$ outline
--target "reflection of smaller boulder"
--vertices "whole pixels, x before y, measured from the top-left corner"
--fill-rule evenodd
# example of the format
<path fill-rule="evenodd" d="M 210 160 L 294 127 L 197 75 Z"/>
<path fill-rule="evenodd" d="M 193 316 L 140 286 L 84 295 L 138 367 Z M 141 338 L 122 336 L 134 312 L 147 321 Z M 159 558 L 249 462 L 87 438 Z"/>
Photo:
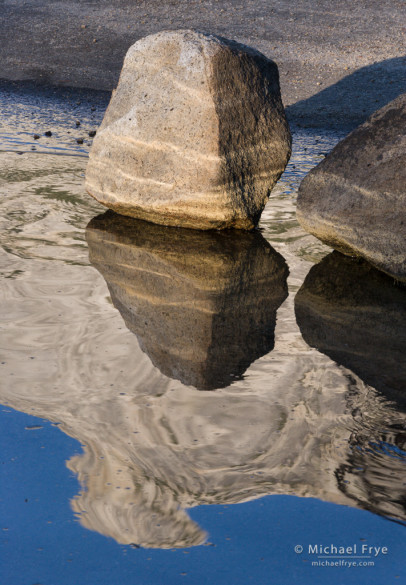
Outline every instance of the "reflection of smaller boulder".
<path fill-rule="evenodd" d="M 287 282 L 288 268 L 282 256 L 275 252 L 258 232 L 202 232 L 161 227 L 108 212 L 91 221 L 86 230 L 90 260 L 107 281 L 113 303 L 122 315 L 128 328 L 136 334 L 143 350 L 164 374 L 201 389 L 212 389 L 229 385 L 234 379 L 240 377 L 253 361 L 273 349 L 276 311 L 287 295 Z"/>
<path fill-rule="evenodd" d="M 334 252 L 311 269 L 295 299 L 295 308 L 297 321 L 305 341 L 340 364 L 350 369 L 369 385 L 384 393 L 389 398 L 406 406 L 406 289 L 394 285 L 393 279 L 377 271 L 365 261 L 358 261 Z"/>

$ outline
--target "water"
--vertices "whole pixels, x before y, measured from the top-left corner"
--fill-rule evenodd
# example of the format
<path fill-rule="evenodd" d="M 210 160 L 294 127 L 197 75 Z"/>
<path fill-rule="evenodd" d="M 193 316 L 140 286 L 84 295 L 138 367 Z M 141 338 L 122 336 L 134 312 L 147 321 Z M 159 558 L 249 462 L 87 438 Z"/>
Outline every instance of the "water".
<path fill-rule="evenodd" d="M 263 214 L 259 234 L 205 234 L 119 220 L 84 193 L 83 181 L 90 136 L 80 145 L 75 139 L 98 127 L 106 101 L 104 94 L 33 89 L 29 86 L 2 87 L 1 222 L 0 268 L 2 277 L 1 380 L 3 471 L 1 491 L 3 542 L 2 584 L 135 583 L 156 585 L 178 583 L 326 583 L 400 583 L 406 576 L 402 547 L 405 516 L 405 411 L 404 407 L 405 291 L 361 263 L 341 258 L 301 229 L 295 218 L 295 198 L 301 178 L 340 140 L 341 134 L 295 128 L 293 157 Z M 324 554 L 313 546 L 352 546 L 351 562 L 375 563 L 367 567 L 316 566 L 311 563 L 332 561 L 333 549 Z M 388 548 L 373 557 L 362 545 Z"/>

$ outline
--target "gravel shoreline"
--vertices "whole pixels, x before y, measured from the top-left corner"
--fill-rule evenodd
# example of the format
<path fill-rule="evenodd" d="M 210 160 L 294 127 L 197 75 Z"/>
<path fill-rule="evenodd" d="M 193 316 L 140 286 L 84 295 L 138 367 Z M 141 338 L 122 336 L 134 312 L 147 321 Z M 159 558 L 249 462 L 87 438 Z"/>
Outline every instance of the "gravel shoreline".
<path fill-rule="evenodd" d="M 406 44 L 405 1 L 381 0 L 366 0 L 356 3 L 344 0 L 338 5 L 330 0 L 297 0 L 293 3 L 285 0 L 165 1 L 151 0 L 135 3 L 130 0 L 28 0 L 23 3 L 16 0 L 5 0 L 1 3 L 0 40 L 0 78 L 6 80 L 30 80 L 47 85 L 86 88 L 111 91 L 116 85 L 124 56 L 129 46 L 141 37 L 166 29 L 193 28 L 221 35 L 255 47 L 277 62 L 279 67 L 283 100 L 290 120 L 304 126 L 352 129 L 373 112 L 406 90 Z"/>

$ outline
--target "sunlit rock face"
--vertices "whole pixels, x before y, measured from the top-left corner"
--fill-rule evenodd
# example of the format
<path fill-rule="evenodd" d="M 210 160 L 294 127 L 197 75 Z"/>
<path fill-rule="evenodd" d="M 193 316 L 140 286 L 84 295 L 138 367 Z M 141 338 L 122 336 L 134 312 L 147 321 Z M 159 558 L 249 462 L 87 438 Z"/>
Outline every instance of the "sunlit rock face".
<path fill-rule="evenodd" d="M 284 260 L 258 232 L 244 233 L 231 231 L 202 233 L 191 230 L 167 228 L 120 216 L 111 211 L 90 221 L 86 231 L 90 260 L 106 279 L 113 303 L 120 312 L 128 328 L 136 334 L 142 348 L 154 364 L 166 375 L 201 389 L 213 389 L 226 386 L 240 377 L 252 362 L 273 349 L 277 309 L 286 298 L 288 269 Z"/>
<path fill-rule="evenodd" d="M 71 460 L 68 467 L 78 475 L 84 489 L 72 502 L 73 509 L 85 527 L 114 538 L 119 542 L 145 547 L 162 548 L 193 546 L 204 542 L 207 535 L 187 514 L 185 509 L 204 504 L 236 504 L 270 494 L 285 494 L 319 498 L 339 504 L 356 506 L 402 521 L 406 521 L 404 476 L 405 454 L 405 419 L 371 390 L 352 379 L 346 392 L 320 393 L 309 388 L 278 395 L 277 400 L 260 391 L 243 393 L 241 389 L 198 393 L 186 388 L 149 400 L 149 407 L 145 409 L 145 398 L 134 396 L 127 401 L 124 421 L 117 430 L 110 427 L 108 438 L 98 434 L 82 454 Z M 392 426 L 392 432 L 383 437 L 381 429 Z"/>
<path fill-rule="evenodd" d="M 191 30 L 161 31 L 141 39 L 130 48 L 125 58 L 119 82 L 93 144 L 86 173 L 86 190 L 100 202 L 119 213 L 165 225 L 199 229 L 230 228 L 252 229 L 257 223 L 272 188 L 283 172 L 291 154 L 291 138 L 280 95 L 278 68 L 275 63 L 254 49 L 224 38 Z"/>
<path fill-rule="evenodd" d="M 401 286 L 395 286 L 393 279 L 375 269 L 365 261 L 352 259 L 336 252 L 329 255 L 311 269 L 295 299 L 295 309 L 298 324 L 305 341 L 337 362 L 352 370 L 365 382 L 377 389 L 406 410 L 406 289 Z"/>

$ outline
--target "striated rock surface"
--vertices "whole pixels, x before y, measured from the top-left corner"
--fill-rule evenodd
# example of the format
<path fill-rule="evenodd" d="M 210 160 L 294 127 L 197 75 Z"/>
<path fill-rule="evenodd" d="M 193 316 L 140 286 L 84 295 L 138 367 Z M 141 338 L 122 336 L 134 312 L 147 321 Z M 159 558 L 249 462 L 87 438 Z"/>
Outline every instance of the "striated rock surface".
<path fill-rule="evenodd" d="M 336 146 L 333 150 L 303 181 L 300 187 L 297 205 L 297 216 L 303 227 L 322 241 L 345 254 L 363 257 L 379 269 L 401 281 L 406 282 L 406 93 L 374 114 L 362 125 Z"/>
<path fill-rule="evenodd" d="M 136 42 L 127 53 L 118 85 L 94 141 L 86 174 L 86 190 L 100 202 L 119 213 L 165 225 L 202 229 L 235 227 L 249 230 L 256 225 L 272 188 L 285 168 L 290 155 L 291 139 L 281 100 L 277 65 L 254 49 L 220 37 L 189 30 L 161 32 Z"/>
<path fill-rule="evenodd" d="M 213 389 L 226 386 L 240 377 L 252 362 L 273 349 L 277 309 L 287 296 L 288 268 L 282 256 L 275 251 L 259 233 L 236 233 L 232 231 L 203 233 L 195 230 L 177 230 L 123 217 L 111 211 L 90 221 L 86 231 L 90 260 L 106 279 L 113 303 L 120 312 L 128 328 L 137 335 L 141 347 L 159 369 L 166 375 L 201 389 Z"/>
<path fill-rule="evenodd" d="M 350 369 L 369 385 L 375 388 L 406 411 L 406 363 L 404 358 L 406 354 L 406 289 L 393 285 L 393 280 L 364 261 L 346 257 L 335 251 L 311 269 L 295 299 L 295 309 L 297 321 L 304 339 L 311 346 L 316 348 L 338 363 Z"/>

